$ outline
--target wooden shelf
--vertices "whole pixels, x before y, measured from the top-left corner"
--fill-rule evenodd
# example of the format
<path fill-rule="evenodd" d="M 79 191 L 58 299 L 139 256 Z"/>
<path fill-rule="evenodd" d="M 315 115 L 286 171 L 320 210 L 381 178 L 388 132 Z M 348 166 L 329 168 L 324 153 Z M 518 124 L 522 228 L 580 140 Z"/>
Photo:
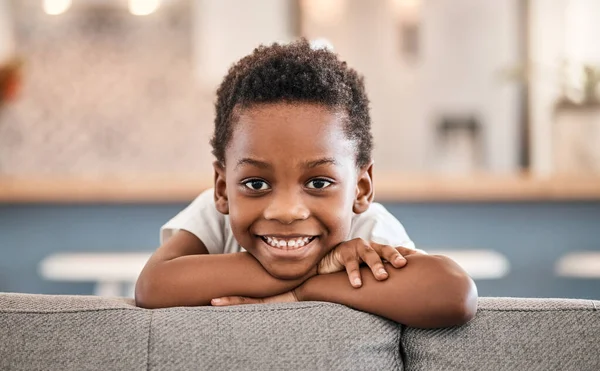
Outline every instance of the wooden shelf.
<path fill-rule="evenodd" d="M 479 175 L 464 177 L 458 177 L 406 174 L 389 174 L 381 173 L 374 176 L 376 188 L 376 200 L 382 202 L 507 202 L 530 201 L 600 201 L 600 176 L 590 177 L 560 177 L 538 178 L 527 175 Z M 165 176 L 126 178 L 94 178 L 0 177 L 0 203 L 159 203 L 188 202 L 195 198 L 202 190 L 212 187 L 212 177 L 198 178 L 171 175 Z"/>
<path fill-rule="evenodd" d="M 570 176 L 541 178 L 527 175 L 480 175 L 465 177 L 421 176 L 395 175 L 382 176 L 381 183 L 375 177 L 376 191 L 376 197 L 380 200 L 415 202 L 503 202 L 536 201 L 600 201 L 600 176 L 588 177 L 574 177 Z"/>
<path fill-rule="evenodd" d="M 205 189 L 212 187 L 212 178 L 195 178 L 174 175 L 168 176 L 136 177 L 132 178 L 120 177 L 55 178 L 45 177 L 22 177 L 16 178 L 0 177 L 0 202 L 9 203 L 153 203 L 188 202 L 192 200 Z"/>

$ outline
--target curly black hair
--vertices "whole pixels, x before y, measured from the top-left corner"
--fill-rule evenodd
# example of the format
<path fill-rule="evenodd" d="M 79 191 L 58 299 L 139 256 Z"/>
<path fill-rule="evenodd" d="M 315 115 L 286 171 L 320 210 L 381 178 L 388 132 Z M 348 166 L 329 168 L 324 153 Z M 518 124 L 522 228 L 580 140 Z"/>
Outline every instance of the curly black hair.
<path fill-rule="evenodd" d="M 210 142 L 213 148 L 213 154 L 220 163 L 225 164 L 225 151 L 232 135 L 237 110 L 250 107 L 255 104 L 282 102 L 301 102 L 321 104 L 336 110 L 340 109 L 347 112 L 347 123 L 345 131 L 349 138 L 356 142 L 356 165 L 361 167 L 369 163 L 371 159 L 372 145 L 371 123 L 369 112 L 369 101 L 365 91 L 363 78 L 353 69 L 347 66 L 346 62 L 339 60 L 337 55 L 329 50 L 312 48 L 307 39 L 301 39 L 292 43 L 284 44 L 261 45 L 249 55 L 243 58 L 231 67 L 217 91 L 215 126 L 214 135 Z"/>

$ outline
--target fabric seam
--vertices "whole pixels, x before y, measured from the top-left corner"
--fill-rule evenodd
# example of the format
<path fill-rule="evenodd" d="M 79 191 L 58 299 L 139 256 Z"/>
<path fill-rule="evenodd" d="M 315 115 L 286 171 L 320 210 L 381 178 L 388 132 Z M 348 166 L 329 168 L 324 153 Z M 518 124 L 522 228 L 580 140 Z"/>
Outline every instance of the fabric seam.
<path fill-rule="evenodd" d="M 587 307 L 579 308 L 558 308 L 550 309 L 552 308 L 544 309 L 491 309 L 485 308 L 479 309 L 476 311 L 481 312 L 485 311 L 492 312 L 561 312 L 584 311 L 596 311 L 594 306 L 591 308 Z"/>
<path fill-rule="evenodd" d="M 153 317 L 153 313 L 151 310 L 150 314 L 149 325 L 148 333 L 147 350 L 147 363 L 146 370 L 149 371 L 150 369 L 150 353 L 151 337 L 152 325 Z"/>
<path fill-rule="evenodd" d="M 326 304 L 316 304 L 301 306 L 293 308 L 274 308 L 264 309 L 260 308 L 242 309 L 217 308 L 209 306 L 201 307 L 203 306 L 195 307 L 178 307 L 154 309 L 134 308 L 109 308 L 69 310 L 59 311 L 39 311 L 17 310 L 6 310 L 0 309 L 0 313 L 20 313 L 33 314 L 72 313 L 89 312 L 112 311 L 124 310 L 127 311 L 138 311 L 140 312 L 149 311 L 153 312 L 159 310 L 163 311 L 174 310 L 176 309 L 182 311 L 209 311 L 240 312 L 261 312 L 284 311 L 327 307 L 330 305 Z"/>
<path fill-rule="evenodd" d="M 146 309 L 140 308 L 99 308 L 97 309 L 82 309 L 64 310 L 54 311 L 50 310 L 46 311 L 42 310 L 35 311 L 27 310 L 21 310 L 17 309 L 13 310 L 4 309 L 0 309 L 0 313 L 18 313 L 35 314 L 70 313 L 90 312 L 113 311 L 121 311 L 119 310 L 128 311 L 137 311 L 142 312 Z"/>
<path fill-rule="evenodd" d="M 405 327 L 406 326 L 399 323 L 397 323 L 398 335 L 398 358 L 400 363 L 397 368 L 399 370 L 405 370 L 406 368 L 406 352 L 404 348 L 403 341 L 404 331 Z"/>
<path fill-rule="evenodd" d="M 182 311 L 214 311 L 237 312 L 263 312 L 284 311 L 326 307 L 333 303 L 326 303 L 322 304 L 313 304 L 289 308 L 264 308 L 234 309 L 223 307 L 218 309 L 210 306 L 161 308 L 152 310 L 137 307 L 131 308 L 109 308 L 87 309 L 80 309 L 53 311 L 51 310 L 46 311 L 42 310 L 35 311 L 15 309 L 14 310 L 6 309 L 0 309 L 0 313 L 16 313 L 39 314 L 64 313 L 96 312 L 105 311 L 140 311 L 138 312 L 161 310 L 163 311 L 176 309 Z M 537 309 L 510 309 L 478 308 L 478 312 L 562 312 L 585 311 L 593 312 L 598 310 L 595 301 L 590 301 L 592 307 L 574 308 L 559 308 Z"/>
<path fill-rule="evenodd" d="M 245 309 L 230 309 L 225 307 L 217 308 L 208 306 L 204 307 L 175 307 L 179 310 L 188 312 L 191 311 L 208 311 L 237 312 L 265 312 L 298 310 L 303 309 L 301 310 L 307 309 L 327 307 L 327 304 L 321 305 L 320 303 L 315 305 L 305 306 L 294 308 L 275 308 L 263 309 L 259 308 Z M 168 310 L 169 308 L 156 309 L 159 310 Z M 213 309 L 207 309 L 209 308 L 215 308 Z M 351 310 L 352 308 L 347 307 Z"/>

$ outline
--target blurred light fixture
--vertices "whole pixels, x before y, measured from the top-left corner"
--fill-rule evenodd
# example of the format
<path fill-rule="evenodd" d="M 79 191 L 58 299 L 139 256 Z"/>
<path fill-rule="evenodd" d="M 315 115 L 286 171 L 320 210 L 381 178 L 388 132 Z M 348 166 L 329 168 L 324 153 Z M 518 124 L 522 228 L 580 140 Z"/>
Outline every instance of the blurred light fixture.
<path fill-rule="evenodd" d="M 302 0 L 301 7 L 308 16 L 311 19 L 322 25 L 332 25 L 340 21 L 346 5 L 346 0 Z"/>
<path fill-rule="evenodd" d="M 404 23 L 415 24 L 419 22 L 420 18 L 421 0 L 392 0 L 392 5 L 396 14 L 396 17 Z"/>
<path fill-rule="evenodd" d="M 72 4 L 72 0 L 43 0 L 43 8 L 45 12 L 50 15 L 57 15 L 61 14 L 65 12 L 69 9 Z"/>
<path fill-rule="evenodd" d="M 398 27 L 400 43 L 400 49 L 403 55 L 409 60 L 415 60 L 419 55 L 421 12 L 422 0 L 391 0 L 393 9 Z"/>
<path fill-rule="evenodd" d="M 139 16 L 143 16 L 148 15 L 156 11 L 160 5 L 160 0 L 129 0 L 129 10 L 131 14 Z"/>

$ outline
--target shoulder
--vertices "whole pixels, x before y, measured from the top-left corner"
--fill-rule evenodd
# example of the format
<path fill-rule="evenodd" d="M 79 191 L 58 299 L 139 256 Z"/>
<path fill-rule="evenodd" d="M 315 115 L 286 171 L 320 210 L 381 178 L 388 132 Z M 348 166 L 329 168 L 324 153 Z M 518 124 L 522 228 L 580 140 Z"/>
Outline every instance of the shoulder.
<path fill-rule="evenodd" d="M 179 230 L 184 229 L 192 233 L 202 240 L 207 246 L 219 243 L 225 227 L 225 217 L 216 210 L 214 200 L 214 192 L 212 188 L 204 191 L 197 197 L 186 207 L 165 224 L 161 228 L 161 243 L 163 243 Z"/>
<path fill-rule="evenodd" d="M 352 221 L 351 234 L 351 238 L 359 238 L 383 244 L 412 248 L 416 247 L 409 237 L 404 227 L 401 222 L 382 205 L 378 203 L 372 203 L 366 211 L 360 214 L 355 214 Z"/>
<path fill-rule="evenodd" d="M 216 220 L 222 222 L 224 216 L 216 210 L 214 198 L 214 189 L 211 188 L 204 191 L 198 196 L 173 219 L 188 220 L 195 220 L 199 221 Z"/>
<path fill-rule="evenodd" d="M 188 207 L 189 208 L 204 208 L 210 206 L 214 207 L 215 204 L 214 199 L 214 190 L 215 189 L 211 188 L 204 191 L 197 196 Z"/>
<path fill-rule="evenodd" d="M 382 205 L 374 202 L 369 207 L 365 212 L 358 214 L 354 214 L 352 224 L 354 225 L 373 224 L 378 222 L 381 223 L 388 223 L 401 226 L 401 224 L 396 217 L 392 214 Z"/>

